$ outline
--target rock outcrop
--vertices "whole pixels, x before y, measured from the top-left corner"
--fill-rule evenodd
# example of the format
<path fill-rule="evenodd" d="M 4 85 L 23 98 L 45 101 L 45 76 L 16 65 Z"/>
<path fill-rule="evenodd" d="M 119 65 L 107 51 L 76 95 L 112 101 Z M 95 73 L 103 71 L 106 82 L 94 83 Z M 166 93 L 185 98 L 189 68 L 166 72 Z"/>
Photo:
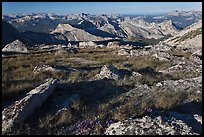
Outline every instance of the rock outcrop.
<path fill-rule="evenodd" d="M 68 48 L 64 48 L 62 47 L 60 48 L 55 51 L 55 55 L 59 55 L 69 53 L 71 53 L 75 54 L 79 51 L 75 48 L 71 48 L 73 47 Z"/>
<path fill-rule="evenodd" d="M 130 50 L 126 49 L 121 49 L 118 51 L 118 55 L 129 55 L 130 54 Z"/>
<path fill-rule="evenodd" d="M 142 85 L 135 85 L 135 88 L 134 88 L 126 93 L 125 94 L 125 95 L 130 96 L 139 96 L 147 93 L 149 94 L 153 93 L 166 92 L 181 92 L 192 93 L 196 91 L 202 91 L 202 76 L 199 76 L 194 78 L 190 78 L 175 80 L 168 80 L 162 81 L 157 83 L 151 87 L 147 86 L 146 84 Z"/>
<path fill-rule="evenodd" d="M 130 50 L 130 56 L 146 56 L 152 54 L 148 51 L 144 50 Z"/>
<path fill-rule="evenodd" d="M 66 67 L 66 69 L 57 68 L 47 65 L 38 65 L 40 66 L 36 66 L 33 70 L 33 73 L 36 74 L 41 73 L 39 72 L 44 72 L 48 71 L 53 72 L 66 72 L 64 73 L 72 71 L 76 71 L 78 70 L 68 67 Z"/>
<path fill-rule="evenodd" d="M 39 86 L 32 90 L 28 93 L 26 95 L 23 99 L 17 101 L 13 104 L 2 111 L 2 133 L 5 134 L 8 130 L 16 127 L 16 126 L 20 124 L 32 114 L 36 109 L 40 107 L 43 102 L 51 95 L 54 90 L 57 81 L 54 79 L 47 79 L 45 83 Z"/>
<path fill-rule="evenodd" d="M 91 41 L 87 42 L 79 42 L 79 48 L 89 48 L 87 47 L 97 48 L 97 44 L 94 42 Z"/>
<path fill-rule="evenodd" d="M 153 89 L 156 92 L 160 92 L 158 91 L 165 92 L 163 91 L 174 92 L 190 92 L 188 93 L 192 92 L 192 93 L 196 91 L 202 91 L 202 76 L 200 76 L 198 77 L 185 79 L 173 80 L 167 80 L 157 83 Z"/>
<path fill-rule="evenodd" d="M 160 51 L 156 52 L 150 56 L 157 59 L 160 61 L 169 61 L 172 57 L 173 56 L 169 53 L 167 52 L 163 52 Z"/>
<path fill-rule="evenodd" d="M 150 135 L 154 134 L 159 135 L 193 135 L 202 134 L 202 116 L 200 116 L 199 110 L 194 113 L 188 113 L 187 111 L 184 113 L 173 112 L 163 111 L 157 111 L 153 109 L 145 116 L 137 118 L 132 118 L 112 124 L 106 129 L 105 134 L 110 135 Z M 198 100 L 197 99 L 201 96 L 202 92 L 202 76 L 197 77 L 185 79 L 173 80 L 168 80 L 162 81 L 150 87 L 146 84 L 142 85 L 139 84 L 135 85 L 135 88 L 123 94 L 129 98 L 138 98 L 146 96 L 149 97 L 156 94 L 165 93 L 171 93 L 173 94 L 178 93 L 182 93 L 190 95 L 194 94 L 195 98 L 189 98 L 180 100 L 183 104 Z M 138 103 L 140 102 L 136 102 L 136 104 Z M 192 108 L 187 108 L 190 109 Z"/>
<path fill-rule="evenodd" d="M 101 79 L 105 78 L 110 79 L 119 80 L 121 77 L 121 73 L 120 72 L 115 66 L 111 65 L 104 65 L 101 69 L 100 73 L 96 75 L 96 78 Z"/>
<path fill-rule="evenodd" d="M 133 73 L 132 71 L 132 74 L 130 78 L 135 78 L 142 77 L 142 74 L 139 73 L 134 71 Z"/>
<path fill-rule="evenodd" d="M 54 68 L 48 65 L 43 65 L 41 66 L 36 66 L 33 70 L 34 75 L 35 74 L 46 71 L 56 72 L 60 72 L 60 70 Z"/>
<path fill-rule="evenodd" d="M 25 47 L 25 43 L 24 45 L 20 40 L 17 40 L 13 41 L 13 42 L 6 45 L 2 50 L 2 52 L 6 52 L 21 53 L 29 53 L 29 52 L 26 46 Z"/>
<path fill-rule="evenodd" d="M 130 119 L 124 121 L 111 124 L 106 130 L 105 133 L 107 135 L 198 135 L 198 133 L 194 132 L 192 129 L 193 124 L 195 124 L 195 120 L 197 120 L 198 115 L 193 115 L 195 116 L 182 114 L 175 112 L 161 112 L 157 111 L 159 112 L 155 112 L 149 116 L 143 116 L 142 118 Z M 200 133 L 202 132 L 201 127 L 202 129 L 202 126 L 197 124 L 196 128 L 200 128 Z M 190 124 L 192 125 L 186 124 L 186 119 Z"/>
<path fill-rule="evenodd" d="M 120 48 L 119 42 L 113 41 L 115 42 L 109 42 L 106 47 L 111 49 L 115 49 Z"/>
<path fill-rule="evenodd" d="M 131 90 L 126 93 L 125 92 L 125 96 L 127 96 L 131 97 L 135 96 L 139 97 L 145 94 L 149 94 L 148 93 L 152 92 L 152 89 L 146 84 L 142 85 L 135 85 L 134 89 Z"/>
<path fill-rule="evenodd" d="M 175 72 L 182 71 L 180 72 L 185 71 L 190 71 L 195 72 L 199 74 L 202 74 L 202 60 L 198 59 L 200 58 L 195 58 L 195 57 L 191 60 L 193 61 L 183 62 L 178 63 L 180 62 L 177 63 L 177 64 L 170 67 L 164 70 L 159 70 L 159 72 L 173 74 Z M 196 61 L 197 59 L 197 62 L 192 62 L 195 61 Z"/>

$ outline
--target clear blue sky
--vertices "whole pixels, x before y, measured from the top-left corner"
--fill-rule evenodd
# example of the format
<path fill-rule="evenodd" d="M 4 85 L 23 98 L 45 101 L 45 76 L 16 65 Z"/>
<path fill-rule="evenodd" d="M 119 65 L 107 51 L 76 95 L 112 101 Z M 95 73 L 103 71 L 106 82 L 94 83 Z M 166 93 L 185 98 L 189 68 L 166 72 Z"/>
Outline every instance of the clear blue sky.
<path fill-rule="evenodd" d="M 174 10 L 182 10 L 186 11 L 191 10 L 202 10 L 202 2 L 2 2 L 2 13 L 4 14 L 19 13 L 53 13 L 61 15 L 70 14 L 82 13 L 99 14 L 147 14 L 152 13 L 150 14 L 161 13 L 166 12 Z"/>

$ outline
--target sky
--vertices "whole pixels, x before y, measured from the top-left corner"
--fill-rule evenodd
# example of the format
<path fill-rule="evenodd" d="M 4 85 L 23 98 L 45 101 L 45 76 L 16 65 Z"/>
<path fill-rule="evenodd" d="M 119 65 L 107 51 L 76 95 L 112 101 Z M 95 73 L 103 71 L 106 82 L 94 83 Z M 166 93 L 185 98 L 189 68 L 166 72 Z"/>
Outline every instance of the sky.
<path fill-rule="evenodd" d="M 8 14 L 23 13 L 27 14 L 28 13 L 53 13 L 58 15 L 77 14 L 81 13 L 98 14 L 150 14 L 154 14 L 163 13 L 175 10 L 183 11 L 196 10 L 202 11 L 202 2 L 2 2 L 2 14 Z"/>

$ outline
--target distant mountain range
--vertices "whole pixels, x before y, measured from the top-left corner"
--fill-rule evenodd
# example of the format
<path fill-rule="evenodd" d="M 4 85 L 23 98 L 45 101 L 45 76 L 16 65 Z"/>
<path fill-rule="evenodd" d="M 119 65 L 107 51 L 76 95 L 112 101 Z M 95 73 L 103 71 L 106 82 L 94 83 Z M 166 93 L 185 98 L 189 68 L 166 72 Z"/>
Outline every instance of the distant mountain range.
<path fill-rule="evenodd" d="M 187 27 L 188 26 L 189 26 L 194 23 L 197 22 L 202 19 L 202 11 L 193 11 L 195 10 L 187 11 L 180 11 L 174 10 L 176 11 L 173 11 L 166 13 L 162 15 L 152 16 L 145 16 L 144 19 L 145 21 L 150 22 L 158 22 L 158 23 L 163 21 L 166 20 L 170 20 L 174 23 L 177 28 L 182 29 Z"/>
<path fill-rule="evenodd" d="M 69 41 L 98 41 L 114 39 L 126 39 L 133 38 L 158 39 L 162 38 L 168 35 L 172 35 L 176 34 L 179 30 L 185 28 L 198 21 L 202 19 L 202 11 L 171 11 L 173 12 L 166 13 L 162 15 L 131 16 L 113 15 L 93 15 L 82 13 L 83 14 L 60 15 L 41 13 L 43 14 L 16 14 L 4 15 L 2 16 L 3 24 L 3 33 L 2 31 L 3 38 L 3 42 L 6 43 L 17 37 L 23 37 L 27 42 L 32 43 L 66 43 Z M 9 36 L 9 38 L 6 37 Z"/>
<path fill-rule="evenodd" d="M 171 20 L 176 26 L 180 28 L 184 28 L 202 19 L 202 12 L 200 11 L 179 11 L 175 10 L 175 11 L 170 12 L 160 15 L 131 16 L 113 15 L 104 15 L 106 14 L 98 15 L 92 15 L 83 13 L 81 14 L 59 15 L 42 13 L 43 14 L 14 14 L 4 15 L 3 14 L 2 19 L 10 23 L 13 27 L 22 32 L 23 31 L 45 32 L 49 33 L 55 29 L 58 24 L 68 23 L 76 26 L 85 28 L 87 27 L 91 28 L 98 27 L 98 28 L 102 27 L 101 30 L 107 23 L 107 26 L 113 25 L 116 30 L 118 25 L 118 20 L 125 20 L 129 18 L 133 20 L 138 19 L 145 19 L 143 20 L 149 23 L 154 22 L 160 23 L 164 21 L 165 20 Z M 83 24 L 80 24 L 81 21 L 84 21 Z"/>

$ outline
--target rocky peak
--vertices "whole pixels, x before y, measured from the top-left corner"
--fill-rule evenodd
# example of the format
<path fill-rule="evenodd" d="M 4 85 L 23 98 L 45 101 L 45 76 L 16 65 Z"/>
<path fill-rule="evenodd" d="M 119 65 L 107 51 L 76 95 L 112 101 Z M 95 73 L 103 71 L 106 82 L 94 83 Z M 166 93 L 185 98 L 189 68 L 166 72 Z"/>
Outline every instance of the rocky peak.
<path fill-rule="evenodd" d="M 171 26 L 172 25 L 172 21 L 170 20 L 165 20 L 161 23 L 159 24 L 162 25 Z"/>
<path fill-rule="evenodd" d="M 165 35 L 169 34 L 174 35 L 178 33 L 178 31 L 175 26 L 171 20 L 164 20 L 164 21 L 158 24 Z"/>
<path fill-rule="evenodd" d="M 178 10 L 175 10 L 171 11 L 165 14 L 167 15 L 174 16 L 178 16 L 180 12 Z"/>
<path fill-rule="evenodd" d="M 58 32 L 71 31 L 76 28 L 73 27 L 69 24 L 59 24 L 54 31 L 54 32 Z"/>
<path fill-rule="evenodd" d="M 145 21 L 143 20 L 145 19 L 139 19 L 138 22 L 139 25 L 144 26 L 149 26 L 149 23 Z"/>
<path fill-rule="evenodd" d="M 169 45 L 178 45 L 178 47 L 188 48 L 189 49 L 197 47 L 202 47 L 202 20 L 199 21 L 186 28 L 181 31 L 178 32 L 177 35 L 172 36 L 174 37 L 171 37 L 164 41 L 164 43 L 165 43 Z"/>

